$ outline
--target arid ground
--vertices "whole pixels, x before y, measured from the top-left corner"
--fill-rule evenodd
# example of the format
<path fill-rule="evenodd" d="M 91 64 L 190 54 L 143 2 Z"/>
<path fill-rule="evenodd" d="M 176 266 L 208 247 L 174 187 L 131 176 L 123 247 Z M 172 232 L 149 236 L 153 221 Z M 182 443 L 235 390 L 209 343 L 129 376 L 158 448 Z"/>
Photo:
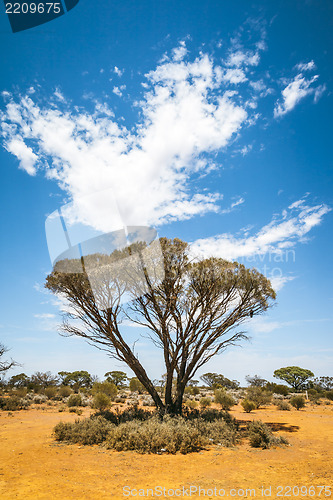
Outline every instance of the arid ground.
<path fill-rule="evenodd" d="M 52 428 L 60 421 L 73 421 L 79 417 L 71 413 L 59 413 L 55 406 L 16 412 L 0 412 L 0 499 L 107 499 L 130 498 L 129 490 L 140 499 L 147 490 L 160 486 L 162 490 L 148 491 L 149 498 L 155 498 L 161 491 L 160 498 L 184 495 L 193 498 L 199 498 L 199 492 L 195 493 L 195 487 L 202 488 L 200 498 L 212 498 L 219 498 L 224 494 L 232 498 L 263 498 L 262 487 L 269 498 L 328 498 L 329 490 L 322 490 L 320 486 L 333 486 L 333 405 L 307 406 L 304 410 L 280 411 L 273 405 L 246 415 L 238 405 L 231 413 L 241 421 L 257 419 L 273 424 L 273 429 L 288 439 L 291 446 L 266 450 L 250 448 L 246 441 L 234 448 L 213 447 L 206 451 L 184 455 L 141 455 L 135 452 L 116 452 L 98 447 L 59 444 L 52 438 Z M 80 419 L 89 414 L 87 409 Z M 288 486 L 297 487 L 290 491 Z"/>

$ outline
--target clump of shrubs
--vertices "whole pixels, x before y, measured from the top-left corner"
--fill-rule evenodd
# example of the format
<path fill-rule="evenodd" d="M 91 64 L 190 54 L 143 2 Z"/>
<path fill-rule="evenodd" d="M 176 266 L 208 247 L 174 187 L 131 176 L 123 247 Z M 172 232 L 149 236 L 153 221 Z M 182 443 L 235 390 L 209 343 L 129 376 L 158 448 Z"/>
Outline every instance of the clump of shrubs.
<path fill-rule="evenodd" d="M 27 409 L 29 405 L 29 402 L 23 399 L 16 396 L 11 396 L 13 397 L 6 397 L 8 398 L 1 397 L 0 400 L 0 409 L 6 411 L 16 411 L 24 409 Z"/>
<path fill-rule="evenodd" d="M 249 386 L 246 391 L 247 395 L 247 399 L 251 401 L 255 404 L 255 408 L 258 409 L 262 406 L 266 405 L 271 403 L 272 397 L 272 393 L 263 388 L 259 387 Z"/>
<path fill-rule="evenodd" d="M 81 406 L 82 404 L 82 399 L 80 394 L 71 394 L 68 399 L 67 401 L 67 405 L 68 407 L 72 407 Z"/>
<path fill-rule="evenodd" d="M 288 441 L 283 437 L 275 437 L 272 432 L 268 425 L 259 420 L 260 421 L 253 421 L 248 424 L 248 432 L 249 442 L 251 447 L 266 449 L 270 448 L 272 446 L 276 446 L 287 445 Z"/>
<path fill-rule="evenodd" d="M 72 443 L 89 444 L 97 444 L 104 443 L 107 448 L 114 449 L 118 451 L 127 450 L 132 450 L 142 453 L 186 453 L 198 451 L 212 444 L 232 446 L 238 441 L 237 426 L 231 417 L 226 418 L 225 413 L 211 410 L 204 412 L 193 411 L 184 416 L 159 416 L 156 412 L 153 414 L 141 408 L 135 407 L 122 413 L 108 411 L 93 415 L 89 418 L 82 421 L 78 420 L 74 423 L 60 423 L 54 429 L 55 438 L 59 441 L 66 441 Z"/>
<path fill-rule="evenodd" d="M 241 404 L 243 408 L 246 413 L 249 413 L 256 408 L 256 406 L 254 402 L 247 399 L 244 399 L 241 403 Z"/>
<path fill-rule="evenodd" d="M 298 410 L 299 410 L 304 407 L 305 407 L 306 402 L 303 396 L 301 395 L 296 395 L 290 399 L 290 404 L 296 408 Z"/>
<path fill-rule="evenodd" d="M 73 391 L 72 390 L 69 386 L 61 386 L 59 389 L 59 394 L 62 398 L 69 397 L 71 395 Z"/>
<path fill-rule="evenodd" d="M 291 406 L 290 405 L 287 401 L 281 400 L 282 401 L 278 401 L 277 400 L 276 405 L 279 410 L 287 411 L 289 411 L 291 410 Z"/>
<path fill-rule="evenodd" d="M 49 399 L 54 399 L 56 397 L 57 393 L 57 388 L 54 386 L 48 386 L 50 387 L 46 387 L 44 391 L 45 396 Z"/>
<path fill-rule="evenodd" d="M 216 389 L 214 394 L 215 398 L 214 399 L 216 403 L 220 405 L 223 410 L 230 410 L 232 406 L 234 406 L 236 403 L 235 399 L 230 395 L 227 393 L 225 389 Z"/>
<path fill-rule="evenodd" d="M 107 395 L 104 393 L 100 392 L 95 394 L 93 400 L 92 404 L 92 408 L 100 410 L 105 410 L 111 406 L 111 398 Z"/>
<path fill-rule="evenodd" d="M 95 382 L 92 388 L 92 393 L 93 395 L 102 394 L 106 395 L 111 401 L 113 401 L 117 394 L 118 390 L 115 384 L 111 382 L 107 381 L 103 381 L 105 382 Z"/>
<path fill-rule="evenodd" d="M 208 397 L 202 397 L 199 402 L 201 408 L 203 408 L 203 409 L 208 407 L 211 406 L 212 401 L 210 397 L 206 396 Z"/>

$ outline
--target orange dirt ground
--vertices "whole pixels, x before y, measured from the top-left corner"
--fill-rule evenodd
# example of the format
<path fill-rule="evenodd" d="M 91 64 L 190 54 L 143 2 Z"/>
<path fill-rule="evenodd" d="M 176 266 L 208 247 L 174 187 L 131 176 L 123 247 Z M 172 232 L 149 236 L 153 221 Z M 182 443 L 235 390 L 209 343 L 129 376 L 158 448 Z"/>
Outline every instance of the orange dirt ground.
<path fill-rule="evenodd" d="M 275 424 L 274 428 L 291 442 L 289 447 L 264 450 L 251 448 L 245 442 L 232 449 L 215 446 L 209 450 L 185 455 L 141 455 L 135 452 L 117 452 L 97 447 L 57 444 L 52 437 L 52 428 L 60 421 L 74 421 L 78 415 L 67 413 L 58 413 L 57 408 L 33 409 L 12 413 L 0 412 L 0 496 L 1 500 L 14 499 L 101 499 L 136 498 L 128 495 L 128 489 L 123 491 L 124 485 L 136 490 L 137 498 L 168 498 L 180 496 L 186 498 L 222 498 L 224 488 L 226 498 L 254 498 L 263 498 L 262 485 L 269 498 L 329 498 L 329 489 L 320 491 L 319 486 L 332 486 L 331 495 L 333 499 L 333 405 L 307 406 L 305 410 L 279 411 L 273 406 L 246 414 L 238 406 L 231 413 L 239 420 L 260 419 L 265 422 Z M 315 487 L 309 490 L 289 491 L 278 486 Z M 158 486 L 163 488 L 160 495 L 158 490 L 145 492 Z M 200 496 L 193 491 L 195 487 L 202 488 Z M 167 491 L 185 487 L 182 491 Z M 192 484 L 191 497 L 189 488 Z"/>

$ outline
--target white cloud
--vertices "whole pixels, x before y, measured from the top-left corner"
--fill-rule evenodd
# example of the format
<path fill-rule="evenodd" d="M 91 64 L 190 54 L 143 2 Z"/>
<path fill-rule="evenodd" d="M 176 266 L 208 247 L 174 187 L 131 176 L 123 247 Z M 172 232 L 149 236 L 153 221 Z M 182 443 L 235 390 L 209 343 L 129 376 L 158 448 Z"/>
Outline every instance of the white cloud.
<path fill-rule="evenodd" d="M 124 70 L 119 69 L 116 65 L 113 70 L 114 73 L 119 77 L 121 77 L 123 75 L 124 71 Z"/>
<path fill-rule="evenodd" d="M 317 92 L 317 101 L 320 96 L 318 93 L 320 87 L 315 88 L 313 85 L 319 77 L 319 75 L 315 75 L 309 79 L 305 77 L 300 72 L 293 80 L 289 82 L 287 86 L 283 89 L 282 94 L 282 103 L 281 100 L 276 103 L 274 110 L 274 117 L 276 118 L 284 115 L 289 112 L 303 99 L 307 96 Z M 322 89 L 322 93 L 324 89 Z"/>
<path fill-rule="evenodd" d="M 299 71 L 303 72 L 304 71 L 311 71 L 317 68 L 313 60 L 312 60 L 307 63 L 299 63 L 296 65 L 296 69 Z"/>
<path fill-rule="evenodd" d="M 124 220 L 129 224 L 158 225 L 174 220 L 183 220 L 209 211 L 218 212 L 221 194 L 212 192 L 190 192 L 191 181 L 194 175 L 206 174 L 213 166 L 211 155 L 226 148 L 248 119 L 248 112 L 238 95 L 221 82 L 217 65 L 209 55 L 201 53 L 193 62 L 181 60 L 177 51 L 173 59 L 165 61 L 145 75 L 147 86 L 137 107 L 141 119 L 136 126 L 130 129 L 117 122 L 112 114 L 105 116 L 97 106 L 93 115 L 76 108 L 64 111 L 54 106 L 41 106 L 30 97 L 21 98 L 18 102 L 11 100 L 2 116 L 4 137 L 8 150 L 17 156 L 28 173 L 35 174 L 37 166 L 36 161 L 38 155 L 40 168 L 45 168 L 47 177 L 56 181 L 71 197 L 81 220 L 107 232 L 112 224 L 112 204 L 105 195 L 103 204 L 89 203 L 89 195 L 104 190 L 111 189 Z"/>
<path fill-rule="evenodd" d="M 268 253 L 278 253 L 293 246 L 298 242 L 304 241 L 305 237 L 312 228 L 320 224 L 324 215 L 331 210 L 327 205 L 323 204 L 310 207 L 306 205 L 304 200 L 299 200 L 288 207 L 288 210 L 284 210 L 280 218 L 273 218 L 273 220 L 252 236 L 247 234 L 239 237 L 227 233 L 204 239 L 198 239 L 192 243 L 192 254 L 196 257 L 206 257 L 211 256 L 222 257 L 226 259 L 232 259 L 249 258 L 255 256 L 259 256 Z M 280 288 L 284 283 L 290 279 L 285 277 L 277 277 L 275 280 L 275 285 Z"/>
<path fill-rule="evenodd" d="M 11 153 L 17 157 L 20 163 L 20 168 L 26 171 L 30 175 L 35 175 L 37 171 L 36 167 L 36 163 L 38 158 L 36 154 L 34 154 L 31 148 L 26 145 L 22 138 L 18 137 L 14 137 L 6 143 L 6 147 L 7 151 Z"/>
<path fill-rule="evenodd" d="M 41 314 L 35 314 L 34 317 L 40 319 L 51 319 L 56 317 L 56 315 L 54 314 L 45 313 Z"/>

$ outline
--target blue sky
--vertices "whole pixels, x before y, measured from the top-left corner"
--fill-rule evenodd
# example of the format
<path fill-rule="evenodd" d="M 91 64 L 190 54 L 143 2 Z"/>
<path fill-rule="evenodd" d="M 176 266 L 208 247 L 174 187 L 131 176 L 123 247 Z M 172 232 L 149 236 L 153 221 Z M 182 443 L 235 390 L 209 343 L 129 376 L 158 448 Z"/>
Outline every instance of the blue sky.
<path fill-rule="evenodd" d="M 256 266 L 271 279 L 278 292 L 277 304 L 269 313 L 247 325 L 252 340 L 214 359 L 199 372 L 215 371 L 244 382 L 244 375 L 257 373 L 271 380 L 274 369 L 295 364 L 313 370 L 317 376 L 332 375 L 332 352 L 333 301 L 331 261 L 333 204 L 331 142 L 332 76 L 332 6 L 328 2 L 168 1 L 124 1 L 118 4 L 82 0 L 71 12 L 45 25 L 12 35 L 7 17 L 1 16 L 1 150 L 1 305 L 0 340 L 10 348 L 12 357 L 23 365 L 10 373 L 85 369 L 98 375 L 123 366 L 79 339 L 59 337 L 57 327 L 60 321 L 59 302 L 42 288 L 51 266 L 45 235 L 46 216 L 71 200 L 79 216 L 106 232 L 113 225 L 109 202 L 93 203 L 93 195 L 107 189 L 116 198 L 125 222 L 155 226 L 161 236 L 178 237 L 190 242 L 196 256 L 215 255 L 240 261 L 249 266 Z M 154 379 L 164 372 L 159 358 L 143 338 L 137 343 L 141 359 Z M 140 331 L 126 326 L 128 337 L 139 338 Z"/>

